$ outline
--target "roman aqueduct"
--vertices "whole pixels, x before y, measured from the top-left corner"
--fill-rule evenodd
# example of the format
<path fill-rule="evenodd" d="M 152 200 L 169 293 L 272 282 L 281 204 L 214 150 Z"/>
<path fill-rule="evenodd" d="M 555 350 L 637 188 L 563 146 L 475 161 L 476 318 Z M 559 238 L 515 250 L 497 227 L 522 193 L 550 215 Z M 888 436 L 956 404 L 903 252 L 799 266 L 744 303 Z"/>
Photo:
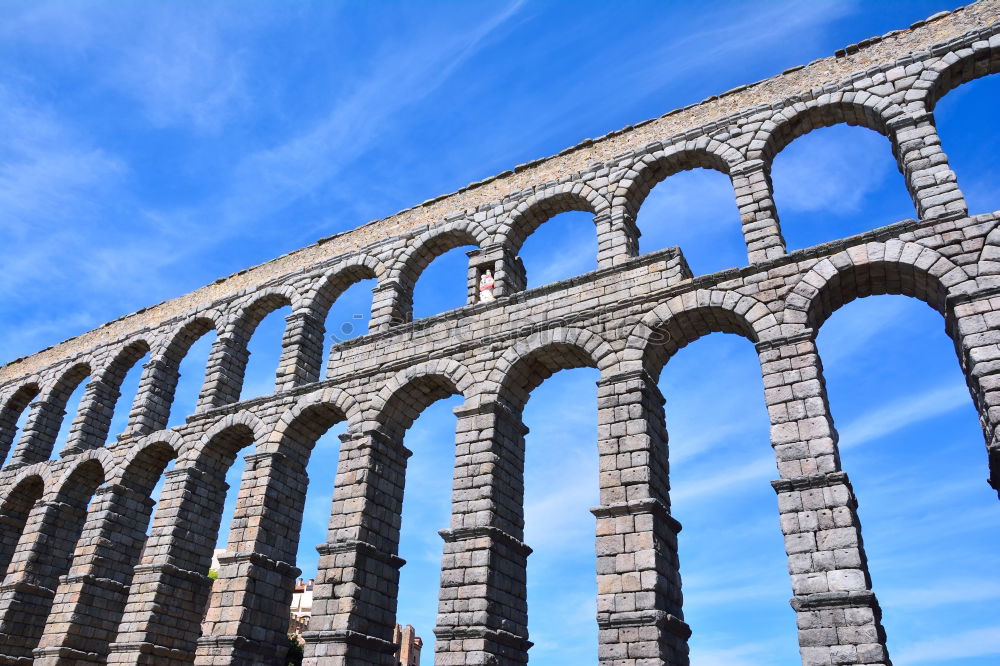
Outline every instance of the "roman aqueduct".
<path fill-rule="evenodd" d="M 528 660 L 523 493 L 524 428 L 520 414 L 531 391 L 560 368 L 598 368 L 600 491 L 596 533 L 600 663 L 610 666 L 688 664 L 675 521 L 670 514 L 666 427 L 657 378 L 675 350 L 713 331 L 743 335 L 759 352 L 777 471 L 776 490 L 804 664 L 889 664 L 879 606 L 868 575 L 851 484 L 840 462 L 814 335 L 831 313 L 856 298 L 891 292 L 923 300 L 942 315 L 982 422 L 992 487 L 1000 487 L 1000 213 L 970 216 L 933 122 L 935 103 L 954 87 L 1000 70 L 1000 2 L 988 0 L 846 48 L 836 55 L 591 141 L 324 241 L 109 324 L 0 368 L 0 454 L 14 447 L 0 478 L 0 662 L 12 664 L 282 664 L 310 452 L 318 437 L 336 422 L 346 421 L 327 537 L 323 545 L 306 656 L 308 664 L 390 664 L 399 574 L 397 547 L 407 456 L 403 434 L 425 407 L 443 397 L 459 394 L 451 527 L 444 536 L 435 663 L 514 665 Z M 839 122 L 864 126 L 887 136 L 915 206 L 915 219 L 792 253 L 786 252 L 768 175 L 772 159 L 797 136 Z M 695 166 L 718 170 L 731 178 L 747 248 L 746 267 L 693 277 L 677 247 L 638 256 L 635 215 L 654 184 Z M 597 271 L 527 291 L 517 249 L 539 224 L 564 211 L 592 212 L 599 246 Z M 469 261 L 469 305 L 412 322 L 413 283 L 435 256 L 467 243 L 477 246 Z M 266 313 L 291 305 L 273 394 L 240 402 L 248 339 Z M 375 277 L 370 333 L 323 351 L 325 313 L 347 286 Z M 196 412 L 178 427 L 166 428 L 181 360 L 195 340 L 213 329 L 216 334 Z M 242 448 L 250 447 L 228 544 L 214 588 L 205 578 L 218 533 L 226 472 Z M 125 433 L 104 445 L 123 376 L 148 353 Z M 487 268 L 496 276 L 495 302 L 477 303 L 477 281 Z M 73 419 L 67 444 L 50 459 L 62 419 Z M 86 380 L 78 414 L 65 414 L 68 395 Z M 150 494 L 162 476 L 165 483 L 154 516 Z"/>

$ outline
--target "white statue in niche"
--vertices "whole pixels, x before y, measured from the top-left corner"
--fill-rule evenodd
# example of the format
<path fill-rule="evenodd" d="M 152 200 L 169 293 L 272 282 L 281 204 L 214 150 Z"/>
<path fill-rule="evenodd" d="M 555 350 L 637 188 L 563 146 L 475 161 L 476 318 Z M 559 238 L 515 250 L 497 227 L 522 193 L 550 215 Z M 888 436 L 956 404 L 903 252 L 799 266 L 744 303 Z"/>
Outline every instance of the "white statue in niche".
<path fill-rule="evenodd" d="M 494 290 L 495 282 L 491 270 L 486 270 L 480 278 L 479 283 L 479 302 L 487 303 L 495 301 L 493 290 Z"/>

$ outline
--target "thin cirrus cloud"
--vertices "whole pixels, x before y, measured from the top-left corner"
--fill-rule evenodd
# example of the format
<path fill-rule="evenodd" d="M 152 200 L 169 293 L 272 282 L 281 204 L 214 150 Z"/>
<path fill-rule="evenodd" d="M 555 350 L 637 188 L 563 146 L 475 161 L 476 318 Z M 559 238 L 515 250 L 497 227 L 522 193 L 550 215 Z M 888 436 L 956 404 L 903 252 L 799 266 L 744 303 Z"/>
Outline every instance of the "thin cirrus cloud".
<path fill-rule="evenodd" d="M 857 212 L 870 196 L 880 189 L 894 167 L 890 144 L 886 138 L 874 131 L 861 128 L 848 129 L 838 127 L 832 131 L 821 130 L 807 139 L 811 145 L 794 141 L 775 158 L 773 169 L 776 205 L 781 209 L 797 211 L 830 211 L 842 214 Z M 848 131 L 854 136 L 850 141 L 842 140 Z M 816 154 L 821 154 L 823 159 L 816 159 Z"/>
<path fill-rule="evenodd" d="M 260 26 L 266 18 L 246 4 L 238 10 L 224 5 L 207 6 L 195 13 L 184 3 L 153 5 L 131 5 L 111 2 L 79 3 L 41 2 L 13 7 L 0 22 L 0 30 L 7 40 L 34 47 L 37 59 L 60 62 L 83 69 L 94 65 L 100 72 L 91 85 L 132 100 L 153 127 L 180 127 L 202 132 L 219 131 L 233 116 L 247 108 L 250 98 L 241 34 Z"/>
<path fill-rule="evenodd" d="M 832 52 L 848 43 L 924 17 L 944 7 L 871 11 L 856 2 L 774 3 L 761 6 L 735 2 L 688 9 L 565 9 L 530 3 L 479 4 L 476 12 L 351 3 L 211 5 L 193 12 L 192 5 L 21 3 L 0 16 L 0 59 L 16 74 L 5 79 L 0 115 L 11 135 L 0 148 L 0 225 L 5 225 L 3 308 L 8 331 L 0 353 L 16 356 L 297 246 L 602 133 Z M 911 339 L 894 333 L 912 320 L 901 300 L 874 299 L 834 315 L 841 336 L 819 335 L 844 449 L 853 447 L 850 474 L 858 489 L 877 593 L 886 609 L 896 661 L 984 664 L 993 655 L 944 648 L 995 642 L 991 629 L 970 629 L 951 617 L 963 605 L 987 612 L 998 596 L 994 585 L 980 584 L 967 563 L 988 560 L 976 549 L 993 506 L 979 508 L 957 473 L 945 478 L 916 464 L 872 465 L 883 441 L 903 433 L 914 462 L 964 438 L 948 429 L 968 395 L 961 383 L 930 372 L 884 397 L 853 400 L 849 386 L 870 370 L 865 349 L 874 350 L 880 378 L 904 374 L 893 352 Z M 698 342 L 681 351 L 664 372 L 675 509 L 685 528 L 680 538 L 686 612 L 693 624 L 693 664 L 739 666 L 794 663 L 795 632 L 774 497 L 767 484 L 776 474 L 755 351 L 750 341 L 734 339 L 732 355 Z M 536 549 L 530 559 L 532 664 L 595 663 L 597 647 L 594 601 L 594 517 L 586 510 L 599 501 L 594 396 L 595 370 L 576 381 L 546 380 L 524 411 L 528 427 L 526 542 Z M 884 136 L 853 128 L 842 143 L 823 130 L 790 145 L 774 168 L 788 230 L 800 219 L 861 218 L 883 200 L 897 178 Z M 435 532 L 448 524 L 455 414 L 433 409 L 406 434 L 412 450 L 404 527 L 404 580 L 422 582 L 400 608 L 400 621 L 416 621 L 431 650 L 442 542 Z M 656 190 L 644 207 L 642 251 L 679 244 L 700 273 L 747 263 L 732 188 L 723 173 Z M 316 566 L 315 544 L 324 541 L 337 446 L 335 438 L 314 449 L 313 492 L 308 499 L 299 560 L 308 578 Z M 532 285 L 584 269 L 595 256 L 573 237 L 546 237 L 544 224 L 533 238 L 543 249 Z M 775 619 L 773 631 L 731 622 L 733 609 Z M 966 570 L 937 584 L 910 585 L 941 569 L 942 558 Z M 273 366 L 247 377 L 248 390 L 273 386 Z M 908 628 L 930 615 L 940 625 L 940 636 Z M 550 249 L 560 245 L 568 252 L 559 266 Z M 919 352 L 934 353 L 931 337 Z M 235 492 L 241 469 L 229 476 Z"/>
<path fill-rule="evenodd" d="M 478 25 L 459 32 L 433 32 L 419 36 L 412 42 L 387 45 L 373 57 L 374 64 L 355 79 L 346 95 L 336 100 L 319 121 L 302 133 L 289 137 L 275 146 L 248 155 L 236 167 L 231 191 L 220 206 L 223 218 L 245 220 L 248 207 L 256 215 L 267 215 L 310 191 L 333 180 L 340 171 L 367 151 L 390 119 L 403 112 L 443 84 L 451 74 L 516 13 L 523 3 L 513 2 Z"/>
<path fill-rule="evenodd" d="M 840 445 L 841 449 L 860 446 L 884 437 L 907 427 L 932 419 L 968 405 L 970 398 L 967 388 L 963 385 L 951 383 L 929 389 L 915 395 L 910 395 L 871 410 L 839 429 L 840 433 Z"/>
<path fill-rule="evenodd" d="M 948 634 L 941 634 L 914 642 L 893 653 L 893 663 L 899 666 L 906 666 L 910 664 L 937 663 L 950 663 L 955 660 L 1000 655 L 1000 624 Z"/>

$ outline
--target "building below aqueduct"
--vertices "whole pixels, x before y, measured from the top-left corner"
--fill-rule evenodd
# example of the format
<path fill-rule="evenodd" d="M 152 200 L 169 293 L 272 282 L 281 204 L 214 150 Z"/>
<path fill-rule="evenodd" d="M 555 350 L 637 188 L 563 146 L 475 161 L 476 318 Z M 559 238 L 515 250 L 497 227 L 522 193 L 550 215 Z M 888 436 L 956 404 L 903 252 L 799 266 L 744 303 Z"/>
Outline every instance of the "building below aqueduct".
<path fill-rule="evenodd" d="M 597 368 L 600 505 L 594 509 L 600 664 L 607 666 L 687 665 L 690 628 L 684 619 L 676 521 L 670 511 L 667 434 L 657 377 L 676 351 L 704 335 L 720 331 L 742 336 L 758 351 L 776 464 L 776 490 L 803 665 L 890 664 L 878 600 L 872 589 L 848 470 L 842 470 L 815 337 L 829 316 L 848 301 L 874 294 L 903 294 L 924 301 L 941 314 L 982 423 L 991 485 L 1000 492 L 1000 213 L 971 216 L 934 123 L 935 103 L 962 83 L 1000 71 L 1000 1 L 985 0 L 841 50 L 834 55 L 537 160 L 151 307 L 0 368 L 0 450 L 13 450 L 0 477 L 0 663 L 58 666 L 93 664 L 180 666 L 283 664 L 310 453 L 321 434 L 346 421 L 326 541 L 322 545 L 306 648 L 306 664 L 392 665 L 399 575 L 399 519 L 407 474 L 406 431 L 425 407 L 458 394 L 451 524 L 444 537 L 435 651 L 424 663 L 514 666 L 529 661 L 523 492 L 524 406 L 533 389 L 559 369 Z M 913 202 L 915 218 L 815 247 L 787 253 L 772 190 L 769 165 L 790 142 L 814 129 L 844 122 L 886 135 Z M 746 265 L 717 274 L 692 276 L 680 247 L 639 255 L 635 217 L 652 187 L 675 173 L 698 167 L 719 170 L 731 179 L 747 249 Z M 537 226 L 565 211 L 587 211 L 598 239 L 597 271 L 529 290 L 517 254 Z M 414 322 L 411 299 L 416 280 L 436 255 L 470 243 L 467 306 Z M 241 402 L 248 341 L 264 315 L 290 305 L 273 393 Z M 370 333 L 323 351 L 326 314 L 345 288 L 374 277 Z M 167 428 L 181 361 L 194 342 L 213 330 L 216 336 L 196 411 L 180 426 Z M 248 450 L 235 513 L 214 586 L 206 578 L 220 526 L 226 472 L 242 449 Z M 148 354 L 125 433 L 104 445 L 126 371 Z M 492 302 L 479 302 L 479 283 L 488 270 L 494 280 Z M 86 387 L 78 412 L 66 413 L 67 398 L 80 384 Z M 66 447 L 52 451 L 63 420 L 72 421 Z M 162 478 L 163 488 L 154 513 L 151 493 Z"/>

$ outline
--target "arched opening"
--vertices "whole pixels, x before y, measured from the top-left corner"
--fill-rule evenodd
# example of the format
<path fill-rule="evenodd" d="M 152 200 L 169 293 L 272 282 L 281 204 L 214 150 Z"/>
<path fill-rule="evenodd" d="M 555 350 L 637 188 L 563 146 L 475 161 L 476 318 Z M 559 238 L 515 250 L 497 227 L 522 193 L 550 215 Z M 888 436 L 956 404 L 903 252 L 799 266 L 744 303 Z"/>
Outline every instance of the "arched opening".
<path fill-rule="evenodd" d="M 777 476 L 774 454 L 770 446 L 768 413 L 763 400 L 760 365 L 754 347 L 740 334 L 704 335 L 668 359 L 658 383 L 665 400 L 666 423 L 669 434 L 669 472 L 671 513 L 684 527 L 678 536 L 684 619 L 694 632 L 688 642 L 693 663 L 798 663 L 799 655 L 794 633 L 795 617 L 788 603 L 789 585 L 783 536 L 779 525 L 775 494 L 769 482 Z"/>
<path fill-rule="evenodd" d="M 668 175 L 650 190 L 638 209 L 636 223 L 641 233 L 639 247 L 641 254 L 679 245 L 694 275 L 703 275 L 747 264 L 747 250 L 741 230 L 740 214 L 736 204 L 732 182 L 728 174 L 711 167 L 696 167 Z"/>
<path fill-rule="evenodd" d="M 20 481 L 8 492 L 0 509 L 0 581 L 5 575 L 19 541 L 24 531 L 28 516 L 38 500 L 42 497 L 45 485 L 39 476 L 33 475 Z"/>
<path fill-rule="evenodd" d="M 7 400 L 0 409 L 0 468 L 5 467 L 13 452 L 19 435 L 23 430 L 30 412 L 29 405 L 37 396 L 39 392 L 38 384 L 31 383 L 19 388 Z"/>
<path fill-rule="evenodd" d="M 465 229 L 451 229 L 414 239 L 412 246 L 401 259 L 401 266 L 397 272 L 398 288 L 393 306 L 393 323 L 402 323 L 462 307 L 471 301 L 472 278 L 467 253 L 479 248 L 479 241 L 473 231 Z"/>
<path fill-rule="evenodd" d="M 998 632 L 993 612 L 1000 597 L 1000 588 L 994 584 L 1000 560 L 1000 518 L 995 509 L 995 493 L 983 481 L 982 433 L 961 372 L 957 372 L 953 344 L 943 330 L 942 316 L 915 299 L 901 296 L 877 296 L 851 302 L 851 294 L 830 300 L 845 305 L 823 321 L 817 340 L 823 359 L 831 411 L 837 422 L 842 466 L 854 486 L 873 588 L 881 604 L 890 653 L 894 663 L 959 663 L 973 665 L 995 663 L 1000 653 L 1000 643 L 988 638 Z M 925 294 L 907 290 L 911 294 L 940 306 Z"/>
<path fill-rule="evenodd" d="M 169 407 L 169 413 L 164 425 L 169 428 L 183 424 L 188 416 L 195 413 L 204 384 L 208 360 L 217 337 L 214 328 L 207 328 L 203 330 L 196 329 L 177 347 L 181 347 L 172 362 L 177 369 L 177 377 L 176 384 Z"/>
<path fill-rule="evenodd" d="M 692 663 L 783 663 L 797 658 L 798 646 L 789 630 L 796 620 L 787 603 L 790 585 L 784 556 L 784 541 L 771 482 L 778 474 L 770 440 L 770 423 L 762 395 L 761 368 L 753 343 L 759 341 L 755 329 L 740 312 L 752 313 L 756 306 L 724 300 L 719 293 L 701 292 L 689 302 L 721 304 L 690 309 L 678 298 L 656 307 L 636 330 L 629 346 L 641 348 L 645 372 L 657 380 L 665 409 L 659 414 L 650 406 L 644 426 L 662 440 L 668 457 L 662 464 L 670 487 L 660 484 L 672 516 L 684 526 L 676 538 L 681 588 L 677 590 L 676 603 L 692 633 L 687 641 Z"/>
<path fill-rule="evenodd" d="M 995 157 L 1000 149 L 1000 132 L 995 130 L 996 109 L 1000 103 L 1000 77 L 993 75 L 965 83 L 947 93 L 933 108 L 935 122 L 943 148 L 948 156 L 949 165 L 956 174 L 970 212 L 974 215 L 1000 210 L 1000 178 L 995 165 Z"/>
<path fill-rule="evenodd" d="M 247 362 L 245 367 L 239 401 L 274 393 L 279 361 L 282 357 L 284 340 L 286 329 L 286 318 L 292 311 L 290 304 L 283 298 L 274 297 L 262 299 L 252 306 L 247 314 L 247 330 L 251 332 L 246 342 Z"/>
<path fill-rule="evenodd" d="M 455 465 L 456 418 L 453 410 L 462 404 L 462 396 L 455 394 L 437 398 L 420 411 L 419 415 L 406 430 L 403 443 L 413 454 L 406 462 L 407 485 L 403 496 L 398 555 L 407 562 L 401 569 L 396 617 L 396 624 L 413 626 L 417 635 L 422 638 L 421 662 L 433 663 L 436 646 L 434 631 L 437 622 L 442 561 L 442 540 L 438 532 L 446 529 L 451 525 L 453 480 Z M 437 395 L 452 390 L 442 385 Z"/>
<path fill-rule="evenodd" d="M 115 641 L 110 648 L 111 652 L 134 655 L 128 659 L 138 659 L 138 644 L 152 642 L 159 647 L 193 654 L 204 623 L 233 618 L 223 606 L 212 607 L 214 614 L 204 615 L 213 588 L 208 571 L 213 567 L 214 545 L 219 534 L 220 521 L 227 494 L 226 479 L 240 452 L 253 444 L 257 425 L 252 417 L 240 414 L 228 417 L 216 426 L 181 465 L 167 473 L 147 543 L 156 545 L 144 549 L 129 590 L 124 614 L 130 620 L 122 623 Z M 240 608 L 243 595 L 229 594 L 230 604 Z M 287 628 L 287 605 L 282 614 Z M 233 561 L 227 560 L 224 566 L 233 567 Z M 251 605 L 248 614 L 258 610 Z"/>
<path fill-rule="evenodd" d="M 198 653 L 218 655 L 214 644 L 231 645 L 233 640 L 249 634 L 255 636 L 256 647 L 229 648 L 229 657 L 237 660 L 242 652 L 257 650 L 274 657 L 275 662 L 283 660 L 288 644 L 286 636 L 306 631 L 312 610 L 312 585 L 300 591 L 288 568 L 298 566 L 305 580 L 317 579 L 316 543 L 325 543 L 335 474 L 339 460 L 338 424 L 347 418 L 339 407 L 322 399 L 315 404 L 294 411 L 290 421 L 278 431 L 277 440 L 258 445 L 251 456 L 248 448 L 238 452 L 226 475 L 227 490 L 211 571 L 215 579 L 202 628 L 204 639 Z M 278 566 L 263 570 L 246 567 L 251 553 L 268 558 Z"/>
<path fill-rule="evenodd" d="M 878 131 L 855 125 L 857 121 L 825 127 L 819 118 L 799 122 L 789 136 L 775 140 L 776 153 L 771 168 L 774 199 L 787 249 L 792 251 L 864 232 L 916 216 L 913 204 L 893 153 L 892 143 Z M 820 129 L 809 130 L 815 123 Z"/>
<path fill-rule="evenodd" d="M 528 289 L 574 277 L 597 269 L 598 241 L 592 212 L 575 210 L 556 214 L 537 222 L 531 230 L 525 233 L 525 239 L 520 247 L 518 254 L 523 264 Z"/>
<path fill-rule="evenodd" d="M 230 540 L 233 535 L 233 524 L 239 498 L 239 492 L 242 478 L 247 471 L 245 456 L 252 453 L 252 441 L 246 441 L 244 445 L 233 453 L 231 462 L 225 466 L 224 475 L 225 493 L 216 533 L 214 557 L 230 545 Z M 214 574 L 218 574 L 218 563 L 214 560 L 212 567 Z"/>
<path fill-rule="evenodd" d="M 145 370 L 145 364 L 149 357 L 149 346 L 143 343 L 135 345 L 121 354 L 106 375 L 105 380 L 111 384 L 110 390 L 117 390 L 118 395 L 114 400 L 113 412 L 108 422 L 106 437 L 108 443 L 112 442 L 120 435 L 126 432 L 130 424 L 130 418 L 137 407 L 136 400 L 139 393 L 139 386 L 141 378 Z"/>
<path fill-rule="evenodd" d="M 513 463 L 512 494 L 521 495 L 517 476 L 523 477 L 523 516 L 510 517 L 514 528 L 523 523 L 523 536 L 515 532 L 530 548 L 522 590 L 512 589 L 512 595 L 525 594 L 524 625 L 517 633 L 525 633 L 534 644 L 529 659 L 543 663 L 597 663 L 598 637 L 596 591 L 595 520 L 589 509 L 600 504 L 597 435 L 596 363 L 587 351 L 574 344 L 549 341 L 515 361 L 503 380 L 499 398 L 523 430 L 504 428 L 512 433 L 511 448 L 504 454 L 517 462 L 523 456 L 523 470 Z"/>
<path fill-rule="evenodd" d="M 60 380 L 50 396 L 49 406 L 51 410 L 49 414 L 51 419 L 58 419 L 59 426 L 57 434 L 49 449 L 37 451 L 39 459 L 55 460 L 68 442 L 69 436 L 75 422 L 81 416 L 80 411 L 81 403 L 86 391 L 90 370 L 88 366 L 81 364 L 68 371 Z"/>
<path fill-rule="evenodd" d="M 39 647 L 44 651 L 78 650 L 96 654 L 106 659 L 123 617 L 128 590 L 145 544 L 152 511 L 157 502 L 163 475 L 170 467 L 175 455 L 173 447 L 162 440 L 145 447 L 129 461 L 119 483 L 104 487 L 93 502 L 80 538 L 81 546 L 74 553 L 68 576 L 60 580 Z"/>
<path fill-rule="evenodd" d="M 374 420 L 380 425 L 372 436 L 386 452 L 378 476 L 394 486 L 378 503 L 385 514 L 400 516 L 400 522 L 383 530 L 380 536 L 391 553 L 407 562 L 399 568 L 398 588 L 390 574 L 385 581 L 389 586 L 389 597 L 396 599 L 395 623 L 412 625 L 424 643 L 422 652 L 430 662 L 437 647 L 434 629 L 437 623 L 439 583 L 444 580 L 442 570 L 442 544 L 438 532 L 449 527 L 451 514 L 454 471 L 456 467 L 456 418 L 452 410 L 461 403 L 461 392 L 455 380 L 445 374 L 423 374 L 417 369 L 412 376 L 390 381 L 390 385 L 399 388 L 383 389 L 383 395 L 390 391 Z M 380 632 L 384 640 L 392 640 L 393 626 L 384 625 L 372 628 Z"/>
<path fill-rule="evenodd" d="M 589 509 L 600 504 L 598 479 L 596 385 L 599 374 L 594 368 L 577 368 L 558 372 L 535 388 L 523 411 L 523 422 L 530 430 L 525 437 L 524 521 L 525 541 L 533 550 L 527 567 L 527 597 L 529 637 L 535 644 L 530 651 L 531 663 L 597 663 L 598 635 L 595 584 L 594 518 Z"/>
<path fill-rule="evenodd" d="M 24 533 L 18 543 L 4 580 L 11 586 L 0 592 L 0 633 L 18 636 L 18 641 L 5 645 L 4 656 L 29 659 L 42 636 L 46 621 L 53 606 L 52 590 L 59 588 L 61 578 L 69 572 L 74 556 L 84 553 L 90 546 L 88 540 L 81 538 L 87 519 L 91 517 L 93 505 L 99 503 L 93 494 L 104 481 L 104 469 L 98 460 L 89 460 L 82 463 L 66 476 L 53 503 L 36 503 Z"/>
<path fill-rule="evenodd" d="M 462 307 L 469 303 L 469 263 L 467 252 L 476 249 L 476 245 L 466 244 L 445 251 L 433 258 L 421 272 L 413 288 L 413 319 L 419 319 Z"/>
<path fill-rule="evenodd" d="M 326 542 L 341 448 L 341 437 L 347 433 L 347 422 L 339 412 L 323 406 L 319 406 L 303 417 L 303 423 L 309 423 L 308 429 L 300 436 L 303 445 L 308 446 L 310 441 L 314 441 L 306 469 L 308 483 L 301 511 L 301 528 L 298 532 L 298 545 L 295 561 L 296 566 L 300 569 L 303 588 L 293 599 L 292 619 L 288 633 L 300 633 L 307 627 L 307 618 L 312 614 L 314 585 L 318 575 L 319 555 L 315 545 Z"/>
<path fill-rule="evenodd" d="M 368 333 L 371 318 L 373 302 L 373 291 L 377 281 L 374 271 L 366 267 L 351 267 L 327 279 L 318 291 L 314 305 L 315 315 L 322 320 L 324 333 L 320 366 L 318 376 L 321 380 L 326 378 L 329 370 L 328 365 L 331 348 L 338 344 Z"/>

